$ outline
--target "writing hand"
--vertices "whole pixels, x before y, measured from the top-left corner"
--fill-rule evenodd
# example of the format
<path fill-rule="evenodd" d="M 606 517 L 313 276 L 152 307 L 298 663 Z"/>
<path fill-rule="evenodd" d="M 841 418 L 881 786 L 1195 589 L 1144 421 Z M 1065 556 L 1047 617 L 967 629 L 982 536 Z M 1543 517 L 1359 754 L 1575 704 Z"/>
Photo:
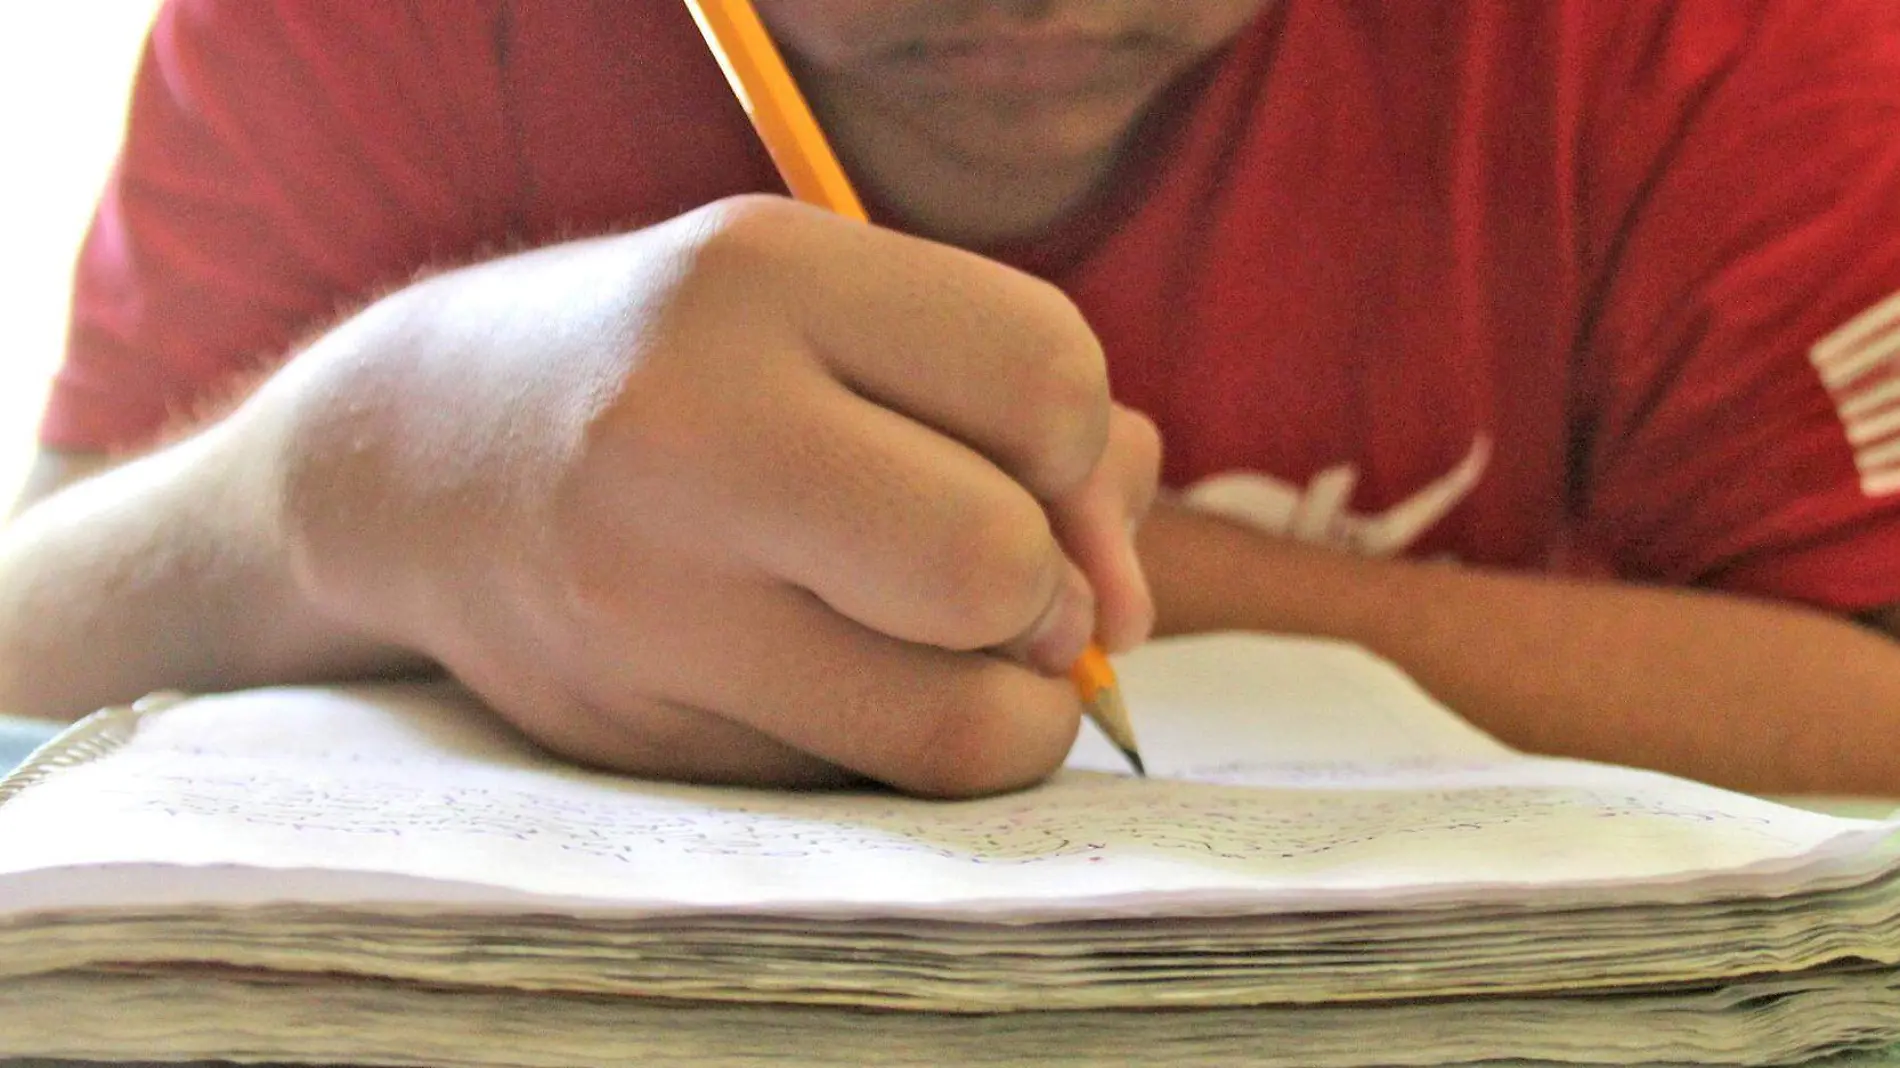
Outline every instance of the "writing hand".
<path fill-rule="evenodd" d="M 1122 647 L 1144 636 L 1152 614 L 1129 534 L 1153 494 L 1159 446 L 1147 421 L 1110 403 L 1100 349 L 1073 306 L 1047 285 L 973 255 L 853 223 L 771 197 L 726 201 L 641 232 L 566 245 L 444 275 L 393 296 L 332 333 L 271 385 L 293 401 L 284 503 L 301 576 L 316 601 L 354 624 L 432 655 L 543 744 L 589 762 L 664 777 L 783 784 L 823 783 L 861 774 L 924 794 L 970 794 L 1030 783 L 1059 764 L 1076 730 L 1077 702 L 1062 673 L 1093 632 Z"/>

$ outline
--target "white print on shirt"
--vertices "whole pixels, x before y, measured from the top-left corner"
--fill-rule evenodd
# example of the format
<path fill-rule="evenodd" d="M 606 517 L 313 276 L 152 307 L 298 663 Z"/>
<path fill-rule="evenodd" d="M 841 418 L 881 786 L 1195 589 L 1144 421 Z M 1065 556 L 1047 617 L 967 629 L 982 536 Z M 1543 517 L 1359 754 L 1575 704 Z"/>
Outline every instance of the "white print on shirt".
<path fill-rule="evenodd" d="M 1306 543 L 1326 545 L 1377 558 L 1396 557 L 1413 546 L 1472 492 L 1480 481 L 1492 455 L 1490 438 L 1480 433 L 1466 456 L 1450 471 L 1380 515 L 1360 515 L 1349 510 L 1350 499 L 1360 474 L 1353 464 L 1339 464 L 1315 474 L 1304 489 L 1290 483 L 1258 472 L 1231 472 L 1212 476 L 1187 488 L 1180 497 L 1183 504 Z"/>
<path fill-rule="evenodd" d="M 1811 348 L 1809 356 L 1831 398 L 1854 453 L 1864 495 L 1872 498 L 1900 493 L 1900 293 L 1895 294 L 1847 322 Z"/>

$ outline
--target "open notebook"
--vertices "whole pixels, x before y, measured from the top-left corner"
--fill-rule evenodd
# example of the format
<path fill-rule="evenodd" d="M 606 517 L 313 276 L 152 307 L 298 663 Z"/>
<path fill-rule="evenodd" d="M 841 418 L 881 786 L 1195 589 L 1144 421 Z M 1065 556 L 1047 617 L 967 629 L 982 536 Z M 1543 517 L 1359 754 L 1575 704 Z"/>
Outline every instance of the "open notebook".
<path fill-rule="evenodd" d="M 1036 790 L 968 803 L 920 802 L 877 792 L 792 794 L 643 783 L 577 770 L 547 758 L 447 685 L 290 689 L 144 703 L 88 719 L 0 784 L 0 1056 L 453 1065 L 1082 1064 L 1432 1065 L 1495 1062 L 1769 1064 L 1900 1042 L 1900 853 L 1895 823 L 1825 817 L 1650 773 L 1519 755 L 1469 727 L 1380 660 L 1341 644 L 1229 635 L 1155 643 L 1118 665 L 1154 779 L 1129 778 L 1104 740 L 1085 732 L 1064 772 Z"/>

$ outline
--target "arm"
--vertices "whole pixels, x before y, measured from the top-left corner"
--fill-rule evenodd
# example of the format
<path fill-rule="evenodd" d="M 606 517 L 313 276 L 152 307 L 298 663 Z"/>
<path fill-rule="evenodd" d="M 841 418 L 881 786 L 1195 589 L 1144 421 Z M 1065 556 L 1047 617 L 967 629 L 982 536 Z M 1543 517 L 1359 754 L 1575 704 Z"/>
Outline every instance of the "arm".
<path fill-rule="evenodd" d="M 930 794 L 999 790 L 1043 775 L 1066 754 L 1080 709 L 1062 674 L 1098 618 L 1111 645 L 1139 640 L 1148 616 L 1127 525 L 1154 486 L 1153 430 L 1109 403 L 1099 347 L 1069 304 L 1041 283 L 966 255 L 761 199 L 726 201 L 648 229 L 562 245 L 520 228 L 523 202 L 498 65 L 506 5 L 477 3 L 428 21 L 399 5 L 340 17 L 320 1 L 171 0 L 161 11 L 135 88 L 123 152 L 79 261 L 69 347 L 41 432 L 48 445 L 137 453 L 166 427 L 197 418 L 198 433 L 39 499 L 0 533 L 0 708 L 66 715 L 163 687 L 207 689 L 440 665 L 547 747 L 597 765 L 678 778 L 807 783 L 860 774 Z M 255 357 L 297 352 L 220 422 L 204 424 L 206 406 L 256 378 Z M 550 246 L 403 285 L 419 268 L 485 257 L 498 240 Z M 342 305 L 369 305 L 306 345 L 295 343 Z"/>
<path fill-rule="evenodd" d="M 41 429 L 46 445 L 0 539 L 0 708 L 68 717 L 160 687 L 203 689 L 383 672 L 422 664 L 414 655 L 380 645 L 318 612 L 289 580 L 271 524 L 269 455 L 252 431 L 219 425 L 155 451 L 152 441 L 229 409 L 238 384 L 260 382 L 259 359 L 277 360 L 319 325 L 428 266 L 467 258 L 494 233 L 494 204 L 424 167 L 475 174 L 467 159 L 499 157 L 481 127 L 443 122 L 428 80 L 478 83 L 468 59 L 493 32 L 493 11 L 478 4 L 431 36 L 415 33 L 403 11 L 366 10 L 342 20 L 318 4 L 169 0 L 159 8 L 129 101 L 126 136 L 78 260 L 67 353 Z M 369 144 L 383 167 L 365 166 Z"/>
<path fill-rule="evenodd" d="M 1512 745 L 1530 750 L 1646 766 L 1753 792 L 1900 795 L 1900 646 L 1878 631 L 1819 611 L 1730 595 L 1470 570 L 1448 565 L 1367 559 L 1281 539 L 1186 509 L 1158 508 L 1142 528 L 1141 551 L 1155 593 L 1160 633 L 1251 628 L 1354 640 L 1391 659 L 1463 716 Z M 1889 609 L 1883 619 L 1890 632 L 1900 611 Z"/>
<path fill-rule="evenodd" d="M 1900 649 L 1848 617 L 1900 599 L 1900 499 L 1879 472 L 1892 443 L 1864 408 L 1896 366 L 1867 363 L 1857 379 L 1821 378 L 1825 340 L 1857 321 L 1880 326 L 1900 281 L 1899 21 L 1890 6 L 1859 0 L 1799 0 L 1711 10 L 1644 4 L 1607 8 L 1577 105 L 1576 267 L 1593 295 L 1573 353 L 1564 559 L 1624 585 L 1348 557 L 1174 511 L 1151 520 L 1143 542 L 1166 628 L 1254 627 L 1352 638 L 1393 659 L 1463 714 L 1518 746 L 1647 765 L 1753 789 L 1900 793 Z"/>
<path fill-rule="evenodd" d="M 1147 606 L 1126 530 L 1153 486 L 1158 451 L 1147 424 L 1110 406 L 1100 351 L 1073 308 L 1048 286 L 975 257 L 762 197 L 719 204 L 642 232 L 557 246 L 437 276 L 394 293 L 311 343 L 229 415 L 186 439 L 45 496 L 0 532 L 0 708 L 64 716 L 163 687 L 211 689 L 440 664 L 549 748 L 591 763 L 667 777 L 805 785 L 859 774 L 934 795 L 1014 788 L 1045 775 L 1068 751 L 1080 709 L 1063 675 L 1099 621 L 1112 645 L 1128 646 L 1147 630 Z"/>
<path fill-rule="evenodd" d="M 114 464 L 105 454 L 45 452 L 38 458 L 10 523 L 0 531 L 0 709 L 65 719 L 160 688 L 211 691 L 257 684 L 359 676 L 422 666 L 414 655 L 369 640 L 319 613 L 291 580 L 270 508 L 265 451 L 256 447 L 254 430 L 226 424 L 132 462 Z"/>

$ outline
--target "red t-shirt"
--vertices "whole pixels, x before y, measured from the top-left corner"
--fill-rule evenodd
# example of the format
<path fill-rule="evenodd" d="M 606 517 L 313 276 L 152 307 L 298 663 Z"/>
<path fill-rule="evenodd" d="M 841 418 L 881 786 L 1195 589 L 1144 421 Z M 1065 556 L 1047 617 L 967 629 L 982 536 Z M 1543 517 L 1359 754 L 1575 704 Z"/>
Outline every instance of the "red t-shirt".
<path fill-rule="evenodd" d="M 1900 6 L 1886 0 L 1529 0 L 1398 4 L 1375 0 L 1277 0 L 1241 38 L 1157 105 L 1113 189 L 1030 247 L 988 251 L 1054 281 L 1074 298 L 1104 341 L 1116 393 L 1162 425 L 1169 481 L 1191 500 L 1294 535 L 1378 552 L 1522 567 L 1573 566 L 1641 581 L 1708 584 L 1857 610 L 1900 600 Z M 430 265 L 661 219 L 726 194 L 779 187 L 689 20 L 675 0 L 418 0 L 341 6 L 322 0 L 176 0 L 161 12 L 134 94 L 127 144 L 80 261 L 70 346 L 42 432 L 49 446 L 136 446 L 342 310 Z"/>

